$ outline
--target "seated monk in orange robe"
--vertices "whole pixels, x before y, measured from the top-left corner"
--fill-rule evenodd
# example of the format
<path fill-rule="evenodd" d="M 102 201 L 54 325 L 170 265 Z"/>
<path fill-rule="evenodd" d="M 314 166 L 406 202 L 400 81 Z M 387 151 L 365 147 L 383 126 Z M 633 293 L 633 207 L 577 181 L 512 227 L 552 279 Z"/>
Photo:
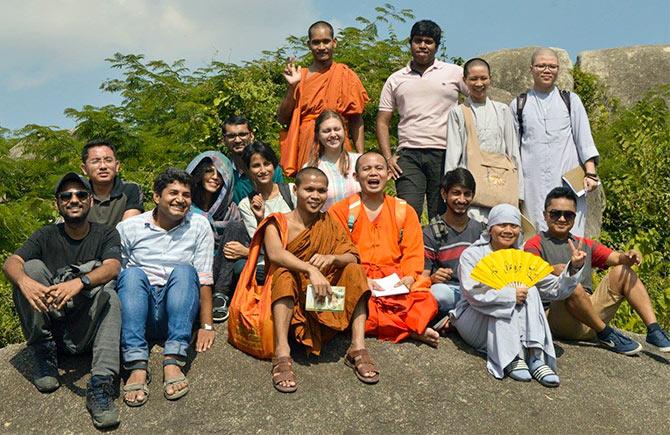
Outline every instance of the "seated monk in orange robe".
<path fill-rule="evenodd" d="M 282 240 L 276 223 L 267 226 L 264 237 L 265 256 L 276 268 L 272 276 L 272 310 L 275 346 L 272 371 L 273 387 L 282 392 L 294 392 L 297 387 L 288 340 L 289 328 L 293 329 L 296 340 L 306 346 L 311 353 L 319 355 L 323 344 L 351 324 L 352 341 L 345 358 L 345 363 L 353 368 L 357 377 L 364 383 L 376 383 L 379 378 L 379 372 L 365 347 L 364 341 L 367 299 L 369 295 L 367 280 L 363 268 L 359 265 L 358 251 L 339 224 L 328 215 L 319 211 L 327 198 L 328 179 L 320 169 L 308 167 L 299 171 L 295 179 L 295 189 L 297 197 L 296 209 L 289 213 L 272 215 L 279 219 L 286 219 L 287 240 Z M 345 306 L 343 312 L 315 312 L 305 310 L 306 288 L 308 284 L 312 285 L 316 299 L 332 295 L 331 285 L 345 286 Z"/>
<path fill-rule="evenodd" d="M 362 153 L 364 149 L 364 130 L 362 116 L 365 104 L 369 99 L 366 91 L 357 75 L 344 64 L 332 62 L 333 51 L 337 44 L 332 27 L 328 22 L 320 21 L 311 25 L 308 31 L 308 46 L 314 59 L 308 68 L 296 67 L 291 58 L 287 64 L 283 73 L 289 85 L 285 96 L 278 109 L 277 118 L 280 123 L 288 126 L 288 131 L 283 131 L 280 140 L 281 165 L 286 175 L 293 176 L 308 160 L 310 151 L 314 145 L 315 120 L 325 109 L 331 109 L 342 115 L 346 122 L 345 131 L 348 127 L 358 153 Z M 345 138 L 345 150 L 351 151 L 348 134 Z"/>
<path fill-rule="evenodd" d="M 371 280 L 397 273 L 402 283 L 410 290 L 409 294 L 381 297 L 370 297 L 368 305 L 369 314 L 366 323 L 366 333 L 384 340 L 398 342 L 407 338 L 417 339 L 437 348 L 439 336 L 438 332 L 427 326 L 437 313 L 438 307 L 437 302 L 430 292 L 430 279 L 422 276 L 424 264 L 424 247 L 420 222 L 413 208 L 402 201 L 385 194 L 384 189 L 389 176 L 387 163 L 383 156 L 375 152 L 367 152 L 358 159 L 354 175 L 361 185 L 361 193 L 334 204 L 329 211 L 350 234 L 361 255 L 361 263 L 366 269 L 370 288 L 374 290 L 379 286 Z"/>

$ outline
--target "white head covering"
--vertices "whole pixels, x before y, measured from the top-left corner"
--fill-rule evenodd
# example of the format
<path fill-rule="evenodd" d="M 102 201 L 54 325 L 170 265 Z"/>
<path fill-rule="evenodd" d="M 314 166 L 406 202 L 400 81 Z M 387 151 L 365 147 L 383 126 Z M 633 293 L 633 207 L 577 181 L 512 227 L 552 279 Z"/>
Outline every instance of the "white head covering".
<path fill-rule="evenodd" d="M 492 208 L 489 214 L 487 226 L 487 231 L 483 232 L 478 241 L 473 244 L 476 245 L 484 245 L 490 243 L 490 230 L 494 225 L 503 224 L 508 224 L 510 223 L 516 225 L 521 226 L 521 213 L 516 207 L 509 204 L 499 204 Z M 514 246 L 516 248 L 521 248 L 523 241 L 523 237 L 521 232 Z"/>

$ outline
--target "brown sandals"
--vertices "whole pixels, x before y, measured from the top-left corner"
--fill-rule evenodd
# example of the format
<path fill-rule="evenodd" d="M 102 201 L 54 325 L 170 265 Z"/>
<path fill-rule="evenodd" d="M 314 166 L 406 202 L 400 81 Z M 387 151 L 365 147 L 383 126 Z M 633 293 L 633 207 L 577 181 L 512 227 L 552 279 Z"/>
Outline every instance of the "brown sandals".
<path fill-rule="evenodd" d="M 293 361 L 290 356 L 282 356 L 284 357 L 272 358 L 272 367 L 271 371 L 272 377 L 272 382 L 275 389 L 283 393 L 292 393 L 296 391 L 298 386 L 295 374 L 292 367 Z M 294 382 L 295 386 L 285 386 L 281 384 L 283 382 Z"/>
<path fill-rule="evenodd" d="M 349 351 L 347 352 L 345 358 L 345 364 L 353 369 L 355 374 L 360 381 L 367 384 L 376 384 L 379 380 L 379 370 L 370 355 L 367 349 L 359 349 L 361 350 Z M 372 372 L 376 374 L 371 377 L 364 376 L 367 372 Z"/>

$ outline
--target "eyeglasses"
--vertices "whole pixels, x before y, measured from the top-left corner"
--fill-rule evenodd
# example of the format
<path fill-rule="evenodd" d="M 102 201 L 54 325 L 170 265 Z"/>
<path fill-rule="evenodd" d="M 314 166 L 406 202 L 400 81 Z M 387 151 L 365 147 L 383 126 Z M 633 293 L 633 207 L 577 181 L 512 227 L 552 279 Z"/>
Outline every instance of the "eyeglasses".
<path fill-rule="evenodd" d="M 69 202 L 75 195 L 79 200 L 84 201 L 88 199 L 90 194 L 88 191 L 82 190 L 72 191 L 60 192 L 56 195 L 58 199 L 64 202 Z"/>
<path fill-rule="evenodd" d="M 241 139 L 245 139 L 252 133 L 248 132 L 243 132 L 239 133 L 224 133 L 223 137 L 228 140 L 233 140 L 239 137 Z"/>
<path fill-rule="evenodd" d="M 560 65 L 554 64 L 537 64 L 532 66 L 538 70 L 542 71 L 546 69 L 551 70 L 549 71 L 554 71 L 558 70 L 559 66 Z"/>
<path fill-rule="evenodd" d="M 548 211 L 549 218 L 553 221 L 557 221 L 562 217 L 567 221 L 572 221 L 576 218 L 576 213 L 572 211 L 568 210 L 557 210 L 553 209 Z"/>

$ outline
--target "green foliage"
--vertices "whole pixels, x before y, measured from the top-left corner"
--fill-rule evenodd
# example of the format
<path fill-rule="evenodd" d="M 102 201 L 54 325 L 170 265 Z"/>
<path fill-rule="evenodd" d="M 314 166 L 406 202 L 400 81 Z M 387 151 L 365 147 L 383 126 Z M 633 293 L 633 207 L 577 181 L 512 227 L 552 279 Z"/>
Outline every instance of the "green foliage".
<path fill-rule="evenodd" d="M 606 190 L 607 204 L 603 219 L 602 242 L 622 250 L 635 249 L 642 253 L 645 261 L 635 270 L 647 287 L 660 323 L 670 330 L 670 273 L 667 266 L 670 262 L 670 227 L 667 222 L 670 215 L 670 110 L 667 103 L 670 99 L 670 87 L 665 86 L 648 93 L 642 100 L 629 109 L 618 113 L 610 123 L 602 125 L 593 132 L 601 154 L 600 173 Z M 644 332 L 644 325 L 637 315 L 633 313 L 628 305 L 617 312 L 616 323 L 623 328 L 640 332 Z"/>

